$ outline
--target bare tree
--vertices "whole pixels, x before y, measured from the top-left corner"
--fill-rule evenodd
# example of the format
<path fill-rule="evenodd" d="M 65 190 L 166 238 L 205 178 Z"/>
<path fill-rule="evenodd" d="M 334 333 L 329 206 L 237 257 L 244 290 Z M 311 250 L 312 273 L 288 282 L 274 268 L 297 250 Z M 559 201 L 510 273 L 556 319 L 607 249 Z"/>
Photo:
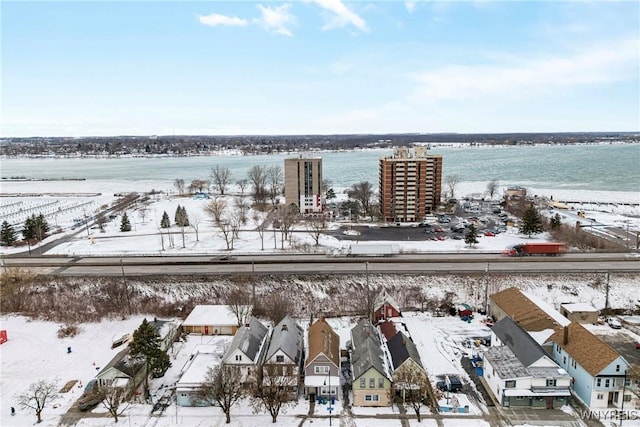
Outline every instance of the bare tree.
<path fill-rule="evenodd" d="M 455 196 L 455 190 L 457 186 L 460 182 L 462 178 L 458 175 L 454 174 L 455 175 L 450 175 L 445 178 L 445 184 L 447 187 L 449 191 L 450 198 L 454 198 Z"/>
<path fill-rule="evenodd" d="M 227 203 L 225 199 L 216 199 L 209 202 L 203 209 L 207 215 L 211 217 L 216 225 L 220 224 L 225 214 Z"/>
<path fill-rule="evenodd" d="M 371 216 L 371 199 L 373 195 L 373 191 L 372 187 L 370 183 L 366 181 L 361 182 L 353 185 L 347 192 L 348 197 L 357 201 L 361 204 L 363 210 L 367 215 Z"/>
<path fill-rule="evenodd" d="M 225 414 L 227 424 L 231 423 L 230 411 L 234 404 L 246 394 L 242 384 L 242 379 L 240 371 L 234 367 L 225 365 L 219 365 L 217 366 L 208 368 L 204 381 L 197 393 L 199 399 L 212 405 L 220 406 Z"/>
<path fill-rule="evenodd" d="M 279 165 L 275 165 L 267 168 L 267 182 L 269 187 L 268 191 L 270 198 L 272 204 L 275 205 L 275 201 L 279 193 L 279 191 L 282 185 L 283 175 L 282 169 Z"/>
<path fill-rule="evenodd" d="M 256 231 L 258 232 L 261 242 L 261 250 L 264 250 L 264 237 L 266 226 L 266 221 L 256 213 L 256 214 L 253 215 L 252 220 L 254 224 L 256 227 Z"/>
<path fill-rule="evenodd" d="M 266 184 L 267 181 L 266 166 L 255 165 L 248 171 L 248 178 L 250 183 L 252 187 L 252 195 L 256 204 L 263 209 L 265 204 L 267 195 Z"/>
<path fill-rule="evenodd" d="M 298 211 L 298 207 L 293 204 L 285 206 L 286 205 L 278 206 L 275 210 L 274 224 L 278 222 L 281 234 L 281 244 L 283 250 L 284 248 L 284 241 L 289 239 L 290 230 L 300 219 L 300 215 Z"/>
<path fill-rule="evenodd" d="M 284 317 L 291 314 L 294 308 L 293 303 L 289 295 L 285 292 L 281 290 L 275 290 L 267 294 L 256 300 L 256 305 L 255 314 L 263 316 L 272 321 L 274 325 L 278 324 Z"/>
<path fill-rule="evenodd" d="M 174 185 L 177 190 L 179 194 L 179 195 L 183 195 L 185 192 L 185 183 L 184 179 L 175 179 L 174 184 Z"/>
<path fill-rule="evenodd" d="M 192 180 L 191 184 L 189 185 L 189 189 L 190 193 L 198 192 L 202 192 L 207 189 L 208 189 L 209 185 L 209 181 L 205 180 L 195 179 L 196 180 Z"/>
<path fill-rule="evenodd" d="M 493 199 L 495 194 L 496 193 L 499 186 L 499 181 L 495 179 L 493 179 L 487 183 L 487 187 L 486 188 L 489 195 L 490 199 Z"/>
<path fill-rule="evenodd" d="M 17 395 L 16 399 L 18 406 L 24 409 L 30 409 L 34 410 L 37 418 L 37 423 L 43 422 L 41 415 L 48 402 L 55 400 L 59 397 L 57 390 L 58 388 L 56 381 L 40 380 L 31 384 L 30 384 L 27 390 L 22 393 Z"/>
<path fill-rule="evenodd" d="M 233 244 L 235 239 L 234 226 L 226 219 L 217 224 L 221 231 L 221 234 L 225 241 L 227 250 L 233 250 Z"/>
<path fill-rule="evenodd" d="M 115 424 L 118 422 L 118 417 L 123 414 L 125 410 L 129 407 L 129 403 L 123 407 L 120 406 L 125 402 L 125 395 L 124 391 L 121 387 L 117 387 L 111 384 L 98 387 L 98 393 L 102 399 L 102 403 L 114 419 Z"/>
<path fill-rule="evenodd" d="M 277 423 L 277 418 L 281 411 L 284 413 L 287 407 L 295 404 L 296 394 L 290 391 L 297 386 L 297 379 L 295 375 L 282 372 L 282 367 L 277 365 L 262 365 L 258 367 L 258 377 L 251 401 L 251 404 L 255 412 L 265 410 L 271 415 L 273 424 Z"/>
<path fill-rule="evenodd" d="M 430 403 L 431 399 L 426 399 L 432 393 L 432 387 L 425 372 L 416 364 L 404 363 L 397 371 L 393 373 L 393 389 L 400 394 L 404 403 L 410 405 L 415 412 L 418 422 L 421 422 L 421 411 L 425 400 Z"/>
<path fill-rule="evenodd" d="M 229 185 L 231 178 L 231 170 L 227 167 L 223 167 L 219 165 L 215 165 L 211 171 L 211 176 L 214 183 L 218 188 L 221 195 L 224 195 L 227 187 Z"/>
<path fill-rule="evenodd" d="M 311 216 L 307 218 L 306 222 L 309 229 L 309 232 L 314 241 L 316 246 L 320 245 L 319 244 L 319 238 L 322 233 L 326 230 L 326 223 L 323 215 L 322 214 L 315 216 Z"/>
<path fill-rule="evenodd" d="M 248 184 L 249 183 L 247 179 L 241 179 L 237 181 L 236 180 L 236 185 L 239 187 L 241 192 L 241 196 L 244 197 L 245 194 L 244 193 L 246 188 Z"/>
<path fill-rule="evenodd" d="M 247 222 L 247 211 L 248 213 L 250 207 L 248 203 L 245 199 L 246 198 L 240 197 L 242 198 L 235 198 L 234 201 L 234 206 L 235 206 L 237 211 L 238 211 L 240 221 L 244 226 Z"/>
<path fill-rule="evenodd" d="M 246 287 L 241 285 L 230 290 L 226 297 L 225 301 L 229 308 L 236 318 L 238 326 L 242 326 L 248 323 L 248 321 L 253 311 L 252 299 L 252 295 Z"/>
<path fill-rule="evenodd" d="M 202 220 L 202 217 L 196 213 L 196 214 L 192 215 L 192 216 L 189 223 L 191 227 L 194 231 L 196 236 L 196 242 L 199 242 L 199 232 L 200 224 Z"/>

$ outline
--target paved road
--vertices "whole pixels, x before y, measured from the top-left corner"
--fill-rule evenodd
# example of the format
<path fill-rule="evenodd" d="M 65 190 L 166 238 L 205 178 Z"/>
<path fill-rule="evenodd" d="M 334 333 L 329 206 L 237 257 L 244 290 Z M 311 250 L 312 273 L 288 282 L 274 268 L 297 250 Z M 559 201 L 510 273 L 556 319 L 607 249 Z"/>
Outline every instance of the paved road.
<path fill-rule="evenodd" d="M 403 255 L 395 257 L 367 258 L 333 258 L 322 255 L 308 255 L 240 256 L 222 260 L 217 257 L 206 256 L 166 257 L 64 257 L 10 257 L 2 259 L 3 266 L 28 268 L 40 273 L 67 276 L 119 276 L 178 275 L 214 275 L 247 274 L 272 275 L 281 274 L 480 274 L 574 273 L 601 272 L 640 272 L 640 257 L 633 257 L 622 254 L 573 254 L 562 257 L 516 258 L 505 258 L 491 253 L 479 256 L 459 254 L 434 254 L 430 255 Z"/>

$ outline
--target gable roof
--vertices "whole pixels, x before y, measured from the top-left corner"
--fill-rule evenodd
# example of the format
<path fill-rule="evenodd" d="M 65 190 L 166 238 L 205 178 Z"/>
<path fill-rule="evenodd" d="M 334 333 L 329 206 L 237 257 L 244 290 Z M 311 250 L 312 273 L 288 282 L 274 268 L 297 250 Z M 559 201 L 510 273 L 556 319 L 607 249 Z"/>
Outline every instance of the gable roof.
<path fill-rule="evenodd" d="M 307 365 L 309 365 L 318 355 L 323 354 L 333 363 L 338 367 L 340 366 L 339 336 L 331 327 L 327 322 L 325 318 L 320 318 L 308 328 L 308 345 L 309 353 L 307 357 Z"/>
<path fill-rule="evenodd" d="M 277 351 L 281 351 L 289 357 L 296 365 L 300 364 L 302 358 L 304 341 L 302 328 L 289 316 L 285 316 L 274 328 L 268 348 L 266 356 L 266 360 L 271 359 Z"/>
<path fill-rule="evenodd" d="M 352 356 L 353 378 L 356 379 L 360 377 L 370 369 L 373 368 L 388 378 L 387 368 L 385 370 L 384 354 L 379 344 L 376 344 L 375 340 L 369 339 L 364 341 L 361 345 L 353 350 Z"/>
<path fill-rule="evenodd" d="M 225 361 L 237 348 L 241 351 L 252 361 L 257 363 L 258 361 L 260 351 L 267 335 L 268 328 L 254 317 L 251 317 L 247 326 L 242 326 L 236 333 L 229 347 Z"/>
<path fill-rule="evenodd" d="M 183 322 L 183 326 L 217 325 L 232 326 L 237 326 L 238 322 L 236 317 L 232 312 L 228 305 L 197 305 L 191 312 Z"/>
<path fill-rule="evenodd" d="M 571 322 L 566 328 L 566 330 L 558 330 L 549 338 L 565 351 L 592 376 L 597 375 L 621 355 L 617 352 L 606 343 L 594 335 L 578 322 Z M 566 344 L 563 343 L 564 333 L 567 337 Z"/>
<path fill-rule="evenodd" d="M 377 330 L 371 323 L 368 319 L 361 319 L 351 330 L 351 336 L 352 346 L 354 349 L 362 345 L 367 341 L 371 339 L 376 343 L 379 348 L 381 342 Z"/>
<path fill-rule="evenodd" d="M 399 306 L 393 297 L 390 296 L 386 291 L 386 290 L 377 296 L 374 302 L 374 311 L 376 311 L 380 308 L 385 304 L 392 306 L 396 311 L 400 312 Z"/>
<path fill-rule="evenodd" d="M 138 361 L 129 357 L 129 348 L 127 347 L 116 354 L 108 364 L 100 370 L 100 372 L 95 376 L 99 378 L 109 370 L 112 368 L 117 370 L 125 375 L 130 378 L 133 378 L 137 372 L 141 369 L 144 364 L 142 361 Z"/>
<path fill-rule="evenodd" d="M 485 351 L 483 356 L 491 365 L 494 369 L 497 376 L 501 379 L 511 379 L 528 377 L 532 375 L 507 346 L 498 346 L 494 347 L 491 347 Z"/>
<path fill-rule="evenodd" d="M 385 337 L 387 341 L 391 339 L 397 332 L 394 322 L 390 320 L 387 320 L 378 324 L 382 333 Z"/>
<path fill-rule="evenodd" d="M 509 318 L 505 317 L 499 321 L 492 327 L 492 331 L 500 340 L 505 345 L 512 351 L 515 356 L 525 367 L 529 367 L 535 362 L 547 355 L 540 345 L 536 342 L 534 338 Z"/>
<path fill-rule="evenodd" d="M 527 331 L 539 331 L 545 329 L 557 329 L 561 327 L 560 323 L 556 320 L 557 316 L 553 316 L 546 312 L 519 289 L 515 287 L 512 287 L 491 295 L 491 300 L 509 317 L 515 322 Z"/>
<path fill-rule="evenodd" d="M 387 341 L 387 346 L 391 355 L 394 370 L 399 368 L 406 360 L 410 358 L 416 362 L 421 368 L 422 365 L 419 354 L 414 342 L 402 332 L 397 332 L 391 339 Z"/>

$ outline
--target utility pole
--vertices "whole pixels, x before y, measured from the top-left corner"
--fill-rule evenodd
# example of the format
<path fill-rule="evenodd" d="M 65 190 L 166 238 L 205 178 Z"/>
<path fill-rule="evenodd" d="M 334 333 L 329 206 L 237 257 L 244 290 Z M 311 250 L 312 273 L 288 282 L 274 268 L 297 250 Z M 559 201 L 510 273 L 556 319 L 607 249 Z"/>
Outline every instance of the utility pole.
<path fill-rule="evenodd" d="M 489 262 L 487 262 L 487 266 L 485 268 L 485 282 L 484 303 L 484 307 L 485 315 L 488 315 L 488 295 L 489 275 L 488 277 L 489 269 Z"/>
<path fill-rule="evenodd" d="M 609 283 L 610 275 L 608 271 L 606 273 L 606 285 L 605 304 L 605 310 L 604 308 L 605 314 L 605 316 L 608 320 L 609 308 Z"/>

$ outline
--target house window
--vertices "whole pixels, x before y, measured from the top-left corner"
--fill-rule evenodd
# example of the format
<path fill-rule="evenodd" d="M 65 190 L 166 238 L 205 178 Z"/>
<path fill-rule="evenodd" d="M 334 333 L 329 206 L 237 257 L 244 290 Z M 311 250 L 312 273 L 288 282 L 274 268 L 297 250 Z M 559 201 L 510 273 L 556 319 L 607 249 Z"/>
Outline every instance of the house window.
<path fill-rule="evenodd" d="M 369 379 L 369 388 L 375 388 L 375 380 L 376 379 L 373 378 Z"/>
<path fill-rule="evenodd" d="M 565 355 L 563 358 L 563 365 L 566 365 L 567 360 Z"/>
<path fill-rule="evenodd" d="M 601 400 L 603 399 L 603 395 L 602 393 L 598 393 L 597 396 L 597 400 Z"/>
<path fill-rule="evenodd" d="M 276 363 L 283 363 L 284 361 L 284 356 L 282 355 L 277 355 L 276 358 Z"/>
<path fill-rule="evenodd" d="M 630 394 L 625 394 L 623 398 L 623 401 L 626 402 L 630 402 L 632 399 L 632 395 Z"/>
<path fill-rule="evenodd" d="M 516 386 L 516 381 L 514 380 L 508 380 L 510 381 L 505 381 L 505 383 L 504 387 L 507 388 L 515 388 Z"/>
<path fill-rule="evenodd" d="M 616 372 L 619 372 L 620 370 L 620 365 L 616 365 Z"/>
<path fill-rule="evenodd" d="M 329 367 L 327 366 L 315 366 L 314 369 L 314 373 L 317 374 L 328 374 L 329 372 Z"/>
<path fill-rule="evenodd" d="M 547 379 L 546 382 L 546 386 L 549 387 L 554 387 L 558 384 L 557 383 L 556 379 Z"/>
<path fill-rule="evenodd" d="M 365 378 L 361 378 L 360 381 L 360 388 L 365 388 L 366 386 L 366 380 Z"/>
<path fill-rule="evenodd" d="M 602 380 L 601 378 L 597 378 L 596 381 L 596 385 L 597 387 L 601 387 Z"/>
<path fill-rule="evenodd" d="M 608 388 L 610 387 L 610 379 L 606 378 L 608 379 L 605 379 L 605 387 Z"/>
<path fill-rule="evenodd" d="M 235 355 L 235 360 L 238 361 L 242 361 L 242 355 Z"/>
<path fill-rule="evenodd" d="M 520 400 L 520 401 L 525 399 L 525 397 L 523 396 L 517 396 L 516 395 L 515 400 Z"/>
<path fill-rule="evenodd" d="M 379 400 L 379 395 L 365 395 L 365 401 L 369 401 L 378 402 Z"/>
<path fill-rule="evenodd" d="M 379 378 L 378 381 L 378 388 L 384 388 L 384 378 Z"/>
<path fill-rule="evenodd" d="M 631 386 L 631 380 L 629 378 L 625 378 L 624 381 L 624 386 Z"/>

